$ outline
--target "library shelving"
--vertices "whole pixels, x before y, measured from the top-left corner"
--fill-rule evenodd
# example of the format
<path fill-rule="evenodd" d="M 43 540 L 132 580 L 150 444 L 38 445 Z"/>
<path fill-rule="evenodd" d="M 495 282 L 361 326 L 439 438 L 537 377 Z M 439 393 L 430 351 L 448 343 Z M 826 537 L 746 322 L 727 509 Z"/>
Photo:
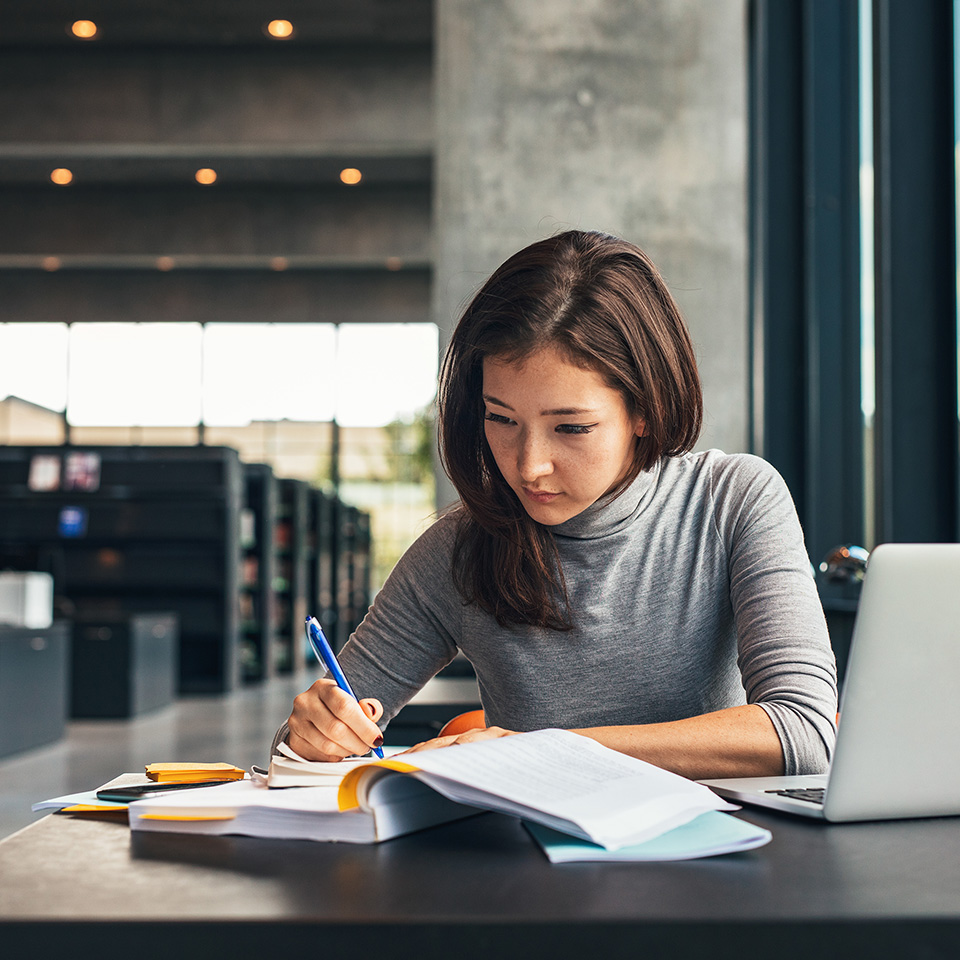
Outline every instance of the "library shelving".
<path fill-rule="evenodd" d="M 302 638 L 304 634 L 303 626 L 308 610 L 308 586 L 310 502 L 310 487 L 305 481 L 285 478 L 278 481 L 278 512 L 274 535 L 277 569 L 274 585 L 276 609 L 276 648 L 274 660 L 276 671 L 282 674 L 298 672 L 304 665 Z"/>
<path fill-rule="evenodd" d="M 347 624 L 348 634 L 355 630 L 365 615 L 369 606 L 372 551 L 371 520 L 369 513 L 349 505 L 346 509 L 346 521 L 350 526 L 350 548 L 348 556 L 349 567 L 348 572 L 347 604 L 344 618 Z"/>
<path fill-rule="evenodd" d="M 308 551 L 308 614 L 316 617 L 332 641 L 335 637 L 335 630 L 337 615 L 334 588 L 335 584 L 333 547 L 335 498 L 316 488 L 309 490 Z M 308 669 L 312 671 L 317 669 L 315 658 L 303 636 L 301 642 L 302 657 Z"/>
<path fill-rule="evenodd" d="M 340 649 L 366 613 L 370 600 L 371 556 L 370 514 L 344 503 L 333 494 L 311 488 L 309 492 L 309 524 L 307 532 L 308 572 L 307 592 L 309 612 L 316 616 L 335 649 Z M 304 658 L 308 665 L 313 664 L 313 656 L 304 644 Z"/>
<path fill-rule="evenodd" d="M 244 479 L 244 502 L 241 527 L 242 573 L 240 592 L 241 638 L 240 650 L 241 672 L 244 682 L 258 681 L 274 675 L 277 608 L 275 585 L 278 567 L 275 534 L 278 512 L 278 485 L 271 466 L 264 463 L 244 463 L 242 467 Z"/>
<path fill-rule="evenodd" d="M 355 507 L 336 500 L 333 505 L 333 532 L 332 545 L 333 567 L 333 598 L 335 610 L 332 640 L 336 649 L 340 650 L 366 613 L 370 598 L 370 565 L 371 551 L 369 515 Z"/>
<path fill-rule="evenodd" d="M 138 614 L 172 612 L 179 621 L 178 692 L 219 692 L 233 689 L 239 681 L 237 602 L 240 565 L 239 535 L 244 479 L 237 451 L 226 447 L 0 446 L 0 568 L 47 571 L 53 575 L 56 616 L 84 625 L 115 624 Z"/>

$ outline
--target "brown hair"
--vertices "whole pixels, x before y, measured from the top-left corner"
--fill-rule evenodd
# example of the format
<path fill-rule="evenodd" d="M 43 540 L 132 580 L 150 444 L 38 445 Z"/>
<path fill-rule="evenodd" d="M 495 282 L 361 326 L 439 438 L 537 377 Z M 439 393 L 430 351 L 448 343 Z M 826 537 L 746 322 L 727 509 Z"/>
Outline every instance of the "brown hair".
<path fill-rule="evenodd" d="M 517 362 L 548 346 L 561 350 L 573 364 L 599 372 L 608 384 L 622 393 L 630 416 L 644 419 L 644 436 L 637 438 L 633 466 L 616 490 L 618 494 L 660 459 L 690 451 L 699 435 L 702 419 L 702 395 L 694 352 L 683 318 L 661 275 L 643 251 L 625 240 L 595 232 L 568 231 L 526 247 L 499 266 L 468 305 L 454 332 L 442 366 L 438 404 L 441 460 L 462 501 L 462 513 L 454 553 L 454 579 L 466 603 L 475 603 L 495 617 L 499 625 L 528 624 L 562 630 L 573 627 L 563 576 L 550 529 L 532 520 L 501 475 L 485 438 L 482 393 L 483 361 L 487 356 Z"/>

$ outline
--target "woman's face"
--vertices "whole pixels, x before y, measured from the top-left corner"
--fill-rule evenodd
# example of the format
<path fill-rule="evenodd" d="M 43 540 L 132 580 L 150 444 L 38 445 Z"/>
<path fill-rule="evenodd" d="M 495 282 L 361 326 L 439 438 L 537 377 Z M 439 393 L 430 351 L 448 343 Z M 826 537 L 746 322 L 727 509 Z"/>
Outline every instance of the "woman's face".
<path fill-rule="evenodd" d="M 631 467 L 637 437 L 643 435 L 643 420 L 630 417 L 621 392 L 608 386 L 598 372 L 573 365 L 555 348 L 547 348 L 517 363 L 486 357 L 483 366 L 483 397 L 485 405 L 485 435 L 501 473 L 532 519 L 546 525 L 556 525 L 576 516 L 617 485 Z"/>

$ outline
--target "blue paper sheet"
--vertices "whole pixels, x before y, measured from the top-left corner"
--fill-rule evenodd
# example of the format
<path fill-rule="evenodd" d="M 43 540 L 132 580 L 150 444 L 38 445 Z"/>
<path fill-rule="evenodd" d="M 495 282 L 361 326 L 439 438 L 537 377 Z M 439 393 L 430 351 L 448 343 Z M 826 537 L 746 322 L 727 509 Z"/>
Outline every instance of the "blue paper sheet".
<path fill-rule="evenodd" d="M 592 861 L 625 862 L 683 860 L 749 850 L 764 845 L 772 839 L 771 832 L 722 812 L 708 811 L 686 824 L 668 831 L 643 843 L 614 850 L 608 850 L 600 846 L 553 830 L 538 824 L 525 822 L 525 826 L 553 863 Z"/>

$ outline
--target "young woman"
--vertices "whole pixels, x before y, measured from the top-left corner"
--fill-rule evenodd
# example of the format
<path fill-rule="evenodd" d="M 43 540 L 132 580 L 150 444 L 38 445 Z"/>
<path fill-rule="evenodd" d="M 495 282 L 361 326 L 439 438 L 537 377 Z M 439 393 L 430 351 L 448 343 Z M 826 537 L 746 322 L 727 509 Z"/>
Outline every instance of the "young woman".
<path fill-rule="evenodd" d="M 487 727 L 422 748 L 549 727 L 570 729 L 619 750 L 693 778 L 822 772 L 834 744 L 837 697 L 835 664 L 795 509 L 784 483 L 772 467 L 754 456 L 691 452 L 703 419 L 701 391 L 692 345 L 678 308 L 653 264 L 637 246 L 603 234 L 571 231 L 531 245 L 506 261 L 485 284 L 460 319 L 442 367 L 439 398 L 440 456 L 462 502 L 425 532 L 404 554 L 340 657 L 360 701 L 359 705 L 324 678 L 296 698 L 290 718 L 277 734 L 304 758 L 334 761 L 381 743 L 380 727 L 461 650 L 476 670 Z"/>

